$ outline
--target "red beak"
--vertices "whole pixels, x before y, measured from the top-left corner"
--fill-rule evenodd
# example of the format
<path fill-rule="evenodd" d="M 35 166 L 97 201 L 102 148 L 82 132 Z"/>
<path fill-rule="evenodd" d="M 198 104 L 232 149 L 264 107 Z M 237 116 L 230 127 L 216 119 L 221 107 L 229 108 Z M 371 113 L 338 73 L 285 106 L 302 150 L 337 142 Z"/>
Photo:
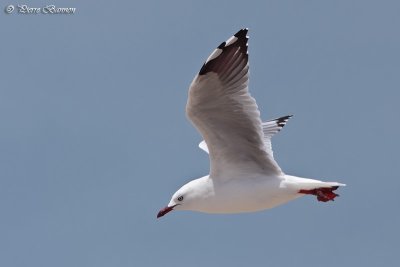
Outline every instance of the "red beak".
<path fill-rule="evenodd" d="M 173 210 L 173 208 L 177 205 L 172 206 L 168 207 L 168 206 L 160 210 L 157 215 L 157 218 L 159 218 L 163 216 L 169 212 Z"/>

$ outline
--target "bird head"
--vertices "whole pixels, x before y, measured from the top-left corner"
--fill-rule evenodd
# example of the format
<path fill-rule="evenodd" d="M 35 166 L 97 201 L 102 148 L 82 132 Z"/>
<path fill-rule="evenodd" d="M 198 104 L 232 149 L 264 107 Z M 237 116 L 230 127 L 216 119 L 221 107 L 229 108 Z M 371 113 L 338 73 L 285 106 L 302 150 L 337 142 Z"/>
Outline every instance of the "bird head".
<path fill-rule="evenodd" d="M 191 196 L 188 184 L 182 186 L 179 190 L 174 193 L 168 205 L 160 210 L 157 215 L 157 219 L 172 211 L 173 210 L 184 210 L 188 205 L 189 204 L 186 204 L 191 202 Z"/>
<path fill-rule="evenodd" d="M 157 218 L 159 218 L 174 210 L 201 210 L 201 208 L 207 201 L 211 191 L 210 188 L 210 183 L 206 176 L 192 181 L 184 185 L 178 190 L 174 193 L 168 205 L 160 210 L 157 215 Z"/>

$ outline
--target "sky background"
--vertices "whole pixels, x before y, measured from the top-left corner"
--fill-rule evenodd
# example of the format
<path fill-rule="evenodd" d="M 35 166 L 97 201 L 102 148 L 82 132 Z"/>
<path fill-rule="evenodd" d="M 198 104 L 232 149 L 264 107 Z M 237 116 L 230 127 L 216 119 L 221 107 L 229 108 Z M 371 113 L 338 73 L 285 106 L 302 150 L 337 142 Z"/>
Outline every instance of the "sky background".
<path fill-rule="evenodd" d="M 260 1 L 256 3 L 237 1 L 24 1 L 2 1 L 1 6 L 29 3 L 30 7 L 42 7 L 48 4 L 78 9 L 74 15 L 29 15 L 0 13 L 0 74 L 0 266 L 28 267 L 225 266 L 395 266 L 399 265 L 400 215 L 399 143 L 400 129 L 400 1 Z M 249 27 L 250 90 L 259 105 L 263 120 L 290 114 L 295 115 L 273 140 L 275 158 L 286 173 L 301 176 L 347 183 L 336 202 L 320 203 L 313 197 L 305 197 L 271 210 L 256 213 L 229 215 L 212 215 L 190 212 L 173 212 L 157 220 L 157 211 L 167 204 L 175 190 L 188 181 L 208 174 L 208 156 L 197 147 L 201 138 L 184 115 L 189 84 L 213 49 L 243 27 Z"/>

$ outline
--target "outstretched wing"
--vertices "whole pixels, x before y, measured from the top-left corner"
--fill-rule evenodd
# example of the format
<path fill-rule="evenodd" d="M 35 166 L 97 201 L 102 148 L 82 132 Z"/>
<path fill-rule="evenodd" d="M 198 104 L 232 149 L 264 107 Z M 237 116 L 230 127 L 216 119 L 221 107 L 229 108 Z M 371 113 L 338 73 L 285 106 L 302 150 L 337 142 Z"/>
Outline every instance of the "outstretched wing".
<path fill-rule="evenodd" d="M 278 132 L 285 126 L 287 121 L 293 116 L 291 115 L 287 115 L 289 116 L 285 116 L 271 120 L 262 123 L 262 127 L 264 135 L 264 142 L 266 149 L 267 153 L 269 153 L 273 158 L 273 153 L 271 141 L 272 136 L 276 134 Z"/>
<path fill-rule="evenodd" d="M 188 117 L 201 134 L 208 146 L 210 157 L 210 174 L 212 178 L 237 176 L 246 173 L 273 175 L 281 175 L 282 171 L 271 155 L 266 149 L 259 110 L 255 101 L 248 91 L 248 78 L 249 72 L 247 46 L 247 29 L 242 29 L 217 48 L 208 58 L 190 86 L 186 111 Z"/>

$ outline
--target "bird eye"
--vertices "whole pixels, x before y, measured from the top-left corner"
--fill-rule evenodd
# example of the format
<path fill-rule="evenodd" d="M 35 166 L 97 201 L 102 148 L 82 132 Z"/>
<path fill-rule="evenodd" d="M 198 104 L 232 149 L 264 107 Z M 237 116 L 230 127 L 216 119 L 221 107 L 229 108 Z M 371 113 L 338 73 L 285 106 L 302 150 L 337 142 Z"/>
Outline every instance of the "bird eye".
<path fill-rule="evenodd" d="M 182 201 L 183 200 L 183 196 L 179 196 L 177 199 L 178 201 Z"/>

